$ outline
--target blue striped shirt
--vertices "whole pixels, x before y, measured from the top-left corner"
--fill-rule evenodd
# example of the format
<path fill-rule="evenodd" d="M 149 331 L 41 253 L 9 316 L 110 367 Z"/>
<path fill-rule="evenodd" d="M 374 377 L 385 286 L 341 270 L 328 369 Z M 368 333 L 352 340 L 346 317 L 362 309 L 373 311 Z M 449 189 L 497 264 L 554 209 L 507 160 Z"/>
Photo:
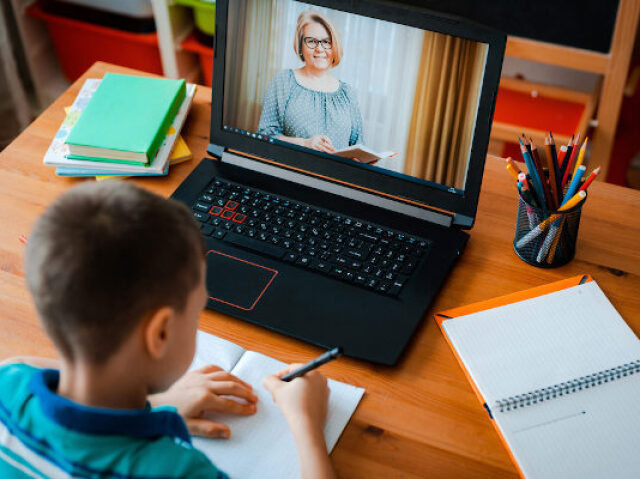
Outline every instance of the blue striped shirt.
<path fill-rule="evenodd" d="M 73 402 L 56 394 L 59 371 L 38 369 L 24 364 L 14 364 L 0 367 L 0 478 L 56 478 L 60 477 L 153 479 L 188 478 L 228 479 L 227 475 L 218 470 L 205 455 L 193 447 L 185 423 L 173 408 L 148 408 L 141 410 L 116 410 L 88 407 Z"/>

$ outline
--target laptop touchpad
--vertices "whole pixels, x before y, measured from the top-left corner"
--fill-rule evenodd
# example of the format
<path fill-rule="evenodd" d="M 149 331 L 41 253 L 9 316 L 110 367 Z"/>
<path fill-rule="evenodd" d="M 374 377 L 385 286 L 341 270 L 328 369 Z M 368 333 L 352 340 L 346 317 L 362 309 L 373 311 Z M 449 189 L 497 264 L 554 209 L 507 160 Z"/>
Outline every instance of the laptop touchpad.
<path fill-rule="evenodd" d="M 206 284 L 208 293 L 210 299 L 247 311 L 252 310 L 261 298 L 277 275 L 277 271 L 250 261 L 210 249 L 206 254 L 207 268 Z"/>

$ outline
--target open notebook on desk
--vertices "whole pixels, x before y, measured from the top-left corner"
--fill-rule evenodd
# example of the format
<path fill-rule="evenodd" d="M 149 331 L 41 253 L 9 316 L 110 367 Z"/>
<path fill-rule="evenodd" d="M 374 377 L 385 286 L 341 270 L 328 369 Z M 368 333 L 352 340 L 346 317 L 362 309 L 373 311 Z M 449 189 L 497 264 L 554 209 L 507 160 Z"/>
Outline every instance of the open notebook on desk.
<path fill-rule="evenodd" d="M 247 351 L 238 345 L 199 330 L 197 340 L 197 349 L 191 370 L 214 363 L 252 385 L 259 399 L 257 413 L 251 416 L 215 415 L 214 420 L 229 425 L 232 437 L 228 440 L 193 438 L 194 445 L 208 456 L 217 467 L 229 474 L 232 479 L 239 478 L 283 479 L 299 477 L 299 465 L 294 441 L 284 418 L 273 401 L 269 392 L 262 387 L 262 379 L 282 369 L 287 364 L 256 352 Z M 328 451 L 332 450 L 363 395 L 364 389 L 329 379 L 328 384 L 331 391 L 324 433 Z"/>
<path fill-rule="evenodd" d="M 480 304 L 438 313 L 436 318 L 477 393 L 498 429 L 522 475 L 531 478 L 586 477 L 638 477 L 640 467 L 637 440 L 640 435 L 640 342 L 594 281 L 579 284 L 579 278 L 573 278 L 573 286 L 566 288 L 567 279 L 557 291 L 539 296 L 531 289 L 531 299 L 511 301 L 506 296 L 499 307 Z"/>

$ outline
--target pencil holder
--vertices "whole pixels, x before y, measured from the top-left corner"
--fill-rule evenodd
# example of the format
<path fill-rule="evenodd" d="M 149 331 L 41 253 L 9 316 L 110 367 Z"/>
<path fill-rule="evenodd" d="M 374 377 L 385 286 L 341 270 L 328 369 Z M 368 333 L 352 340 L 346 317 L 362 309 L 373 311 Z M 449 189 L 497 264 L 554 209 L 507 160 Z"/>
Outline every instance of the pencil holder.
<path fill-rule="evenodd" d="M 574 258 L 582 207 L 587 197 L 575 206 L 563 212 L 552 211 L 548 212 L 548 216 L 557 215 L 557 219 L 551 222 L 549 226 L 541 230 L 540 225 L 545 219 L 543 211 L 539 208 L 530 206 L 520 195 L 519 200 L 515 233 L 513 245 L 515 252 L 522 260 L 531 265 L 544 268 L 551 268 L 564 265 Z"/>

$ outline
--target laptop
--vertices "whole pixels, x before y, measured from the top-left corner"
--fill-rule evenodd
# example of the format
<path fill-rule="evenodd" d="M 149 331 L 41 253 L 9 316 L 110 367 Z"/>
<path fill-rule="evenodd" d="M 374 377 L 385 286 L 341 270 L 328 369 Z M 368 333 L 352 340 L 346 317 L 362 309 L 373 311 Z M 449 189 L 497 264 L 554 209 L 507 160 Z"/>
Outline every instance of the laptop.
<path fill-rule="evenodd" d="M 209 153 L 171 196 L 189 205 L 206 241 L 208 308 L 325 348 L 341 347 L 345 355 L 391 366 L 398 361 L 441 285 L 465 248 L 474 221 L 506 40 L 504 35 L 475 24 L 401 4 L 375 1 L 217 0 Z"/>

